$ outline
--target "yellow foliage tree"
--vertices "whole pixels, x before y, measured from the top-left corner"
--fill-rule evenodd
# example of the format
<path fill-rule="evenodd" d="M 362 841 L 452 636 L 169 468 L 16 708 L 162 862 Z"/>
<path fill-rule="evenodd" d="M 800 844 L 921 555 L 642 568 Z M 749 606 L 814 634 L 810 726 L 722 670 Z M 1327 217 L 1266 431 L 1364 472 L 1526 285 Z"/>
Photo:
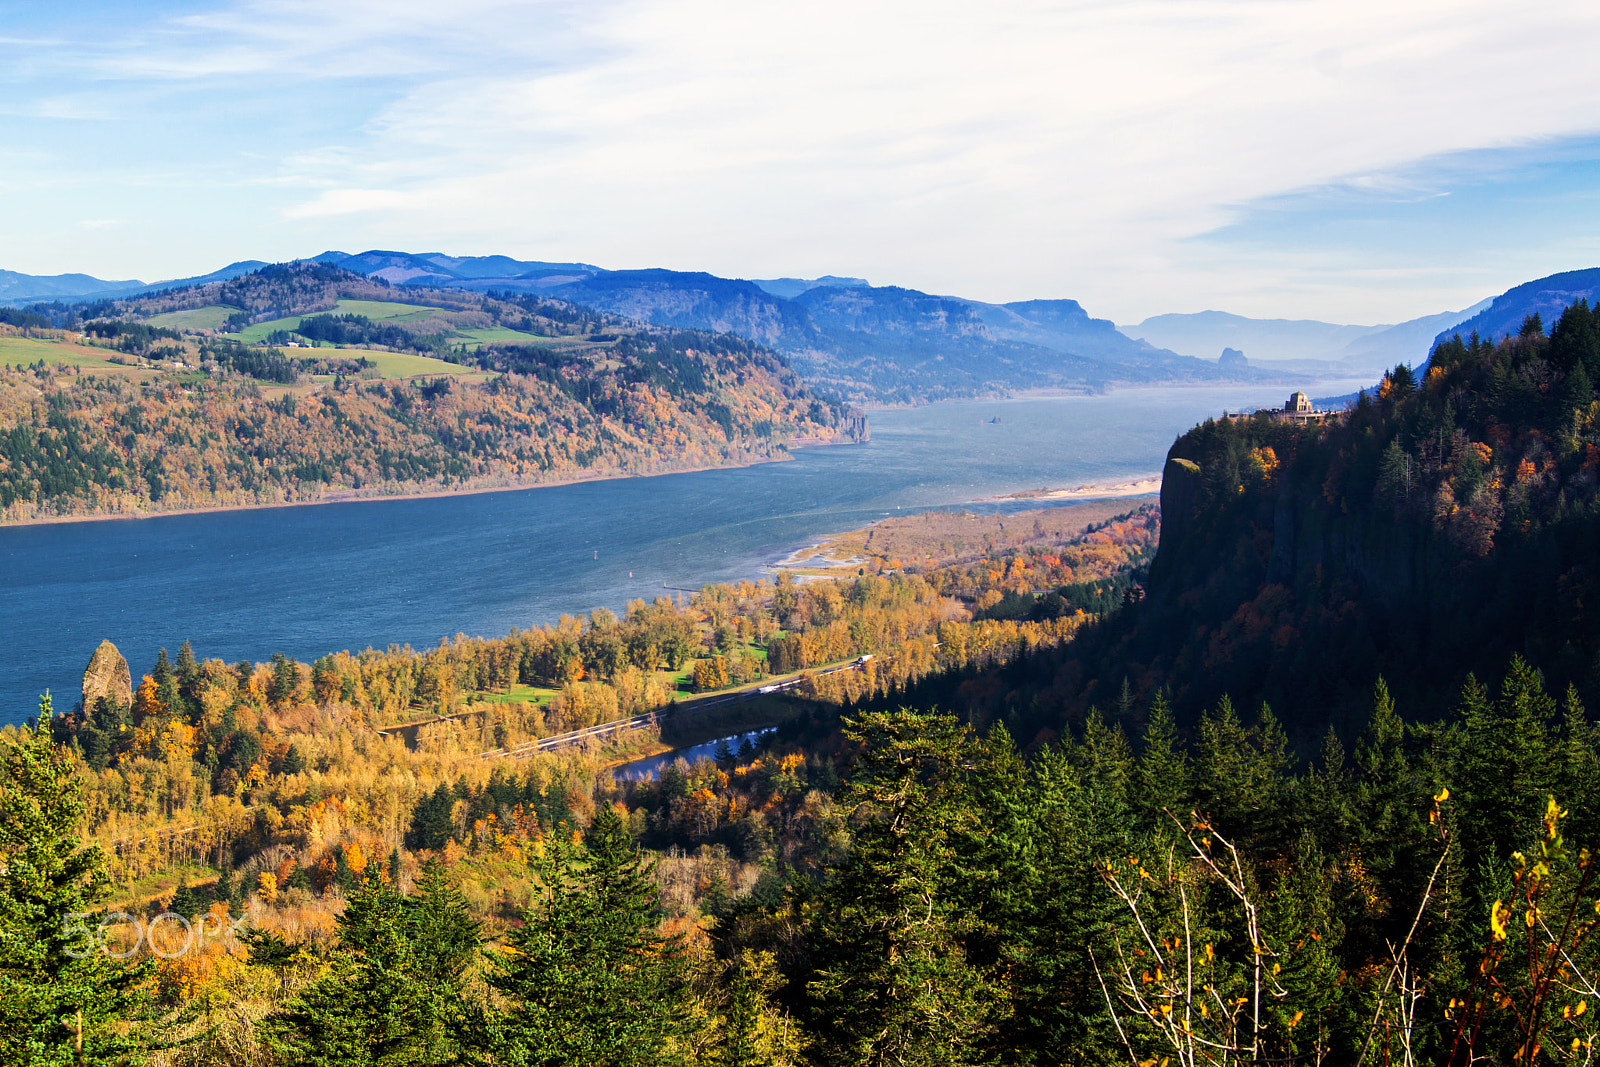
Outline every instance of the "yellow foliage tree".
<path fill-rule="evenodd" d="M 278 879 L 273 872 L 263 871 L 258 874 L 258 889 L 257 894 L 261 900 L 270 905 L 276 903 L 278 896 Z"/>

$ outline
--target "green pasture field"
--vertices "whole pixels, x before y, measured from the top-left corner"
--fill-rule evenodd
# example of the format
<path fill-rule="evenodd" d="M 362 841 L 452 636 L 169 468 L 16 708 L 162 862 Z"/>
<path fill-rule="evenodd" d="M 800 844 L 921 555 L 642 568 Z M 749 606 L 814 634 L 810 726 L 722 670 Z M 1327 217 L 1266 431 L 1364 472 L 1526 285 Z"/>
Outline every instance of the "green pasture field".
<path fill-rule="evenodd" d="M 205 307 L 156 315 L 145 321 L 147 325 L 182 330 L 220 330 L 229 317 L 240 309 L 223 305 L 212 305 Z"/>
<path fill-rule="evenodd" d="M 444 309 L 391 302 L 339 299 L 331 312 L 316 312 L 311 314 L 347 314 L 364 316 L 373 321 L 418 321 Z M 294 331 L 306 316 L 293 316 L 251 325 L 240 331 L 236 336 L 248 344 L 262 344 L 270 333 L 279 330 Z"/>
<path fill-rule="evenodd" d="M 547 341 L 551 339 L 538 337 L 532 334 L 514 330 L 504 327 L 492 327 L 490 328 L 458 331 L 457 336 L 482 344 L 522 344 Z"/>
<path fill-rule="evenodd" d="M 420 320 L 437 311 L 449 311 L 450 309 L 393 302 L 341 299 L 336 302 L 336 313 L 359 315 L 375 321 Z"/>
<path fill-rule="evenodd" d="M 474 695 L 474 700 L 489 703 L 511 703 L 516 702 L 546 704 L 559 692 L 555 689 L 517 684 L 511 687 L 509 692 L 503 693 L 482 692 Z"/>
<path fill-rule="evenodd" d="M 100 370 L 123 370 L 130 369 L 107 361 L 100 350 L 85 346 L 46 339 L 11 336 L 0 336 L 0 366 L 24 366 L 33 364 L 42 359 L 49 365 L 62 364 Z"/>
<path fill-rule="evenodd" d="M 467 367 L 431 357 L 408 353 L 399 353 L 382 350 L 353 350 L 373 362 L 384 379 L 397 379 L 428 375 L 444 375 L 467 379 L 486 380 L 496 376 L 475 367 Z"/>

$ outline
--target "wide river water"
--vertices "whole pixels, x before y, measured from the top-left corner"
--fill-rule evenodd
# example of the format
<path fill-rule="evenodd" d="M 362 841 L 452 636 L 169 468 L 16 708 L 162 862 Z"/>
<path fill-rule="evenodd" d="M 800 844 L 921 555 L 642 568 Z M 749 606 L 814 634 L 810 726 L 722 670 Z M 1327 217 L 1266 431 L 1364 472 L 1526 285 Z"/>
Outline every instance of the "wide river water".
<path fill-rule="evenodd" d="M 763 567 L 827 534 L 852 529 L 889 514 L 953 506 L 1021 489 L 1105 482 L 1158 472 L 1174 438 L 1197 422 L 1226 410 L 1282 404 L 1286 387 L 1232 387 L 1124 389 L 1105 396 L 953 403 L 871 415 L 871 443 L 800 450 L 793 461 L 752 467 L 438 498 L 385 500 L 0 529 L 0 723 L 18 722 L 36 712 L 39 694 L 50 688 L 59 711 L 72 709 L 92 649 L 107 637 L 123 651 L 137 680 L 163 646 L 172 653 L 187 638 L 200 658 L 265 660 L 279 650 L 305 662 L 332 651 L 408 643 L 421 648 L 458 633 L 494 636 L 600 606 L 621 609 L 628 601 L 713 582 L 758 577 Z M 1323 382 L 1313 395 L 1337 395 L 1370 383 Z M 1038 503 L 1005 503 L 987 508 L 1017 511 Z"/>

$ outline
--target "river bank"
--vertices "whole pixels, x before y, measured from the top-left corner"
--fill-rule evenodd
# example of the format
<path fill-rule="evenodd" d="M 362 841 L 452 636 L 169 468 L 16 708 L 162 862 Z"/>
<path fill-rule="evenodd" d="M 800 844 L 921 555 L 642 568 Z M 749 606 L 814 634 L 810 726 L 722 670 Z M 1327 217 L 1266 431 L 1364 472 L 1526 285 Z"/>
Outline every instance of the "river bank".
<path fill-rule="evenodd" d="M 196 506 L 165 509 L 136 509 L 125 511 L 56 515 L 41 515 L 18 519 L 0 518 L 0 528 L 143 520 L 155 518 L 272 510 L 334 504 L 391 502 L 456 498 L 537 489 L 552 489 L 575 485 L 747 468 L 794 461 L 795 457 L 789 449 L 781 453 L 743 462 L 703 465 L 665 466 L 659 469 L 600 473 L 589 476 L 471 485 L 450 489 L 408 489 L 403 487 L 383 486 L 367 490 L 331 489 L 314 498 Z M 841 434 L 830 438 L 799 438 L 789 443 L 794 451 L 855 443 Z"/>
<path fill-rule="evenodd" d="M 68 707 L 94 647 L 109 638 L 141 675 L 165 646 L 170 656 L 186 638 L 200 658 L 265 661 L 278 650 L 305 663 L 338 650 L 404 644 L 423 647 L 456 634 L 496 636 L 602 606 L 616 612 L 683 588 L 772 576 L 771 565 L 833 536 L 924 511 L 1022 512 L 1104 503 L 1115 513 L 1136 508 L 1138 499 L 974 502 L 1043 486 L 1116 485 L 1159 469 L 1175 435 L 1225 410 L 1270 402 L 1279 390 L 1122 390 L 1103 398 L 939 404 L 874 417 L 870 444 L 795 450 L 793 460 L 677 474 L 593 479 L 523 491 L 452 493 L 434 497 L 384 497 L 305 506 L 160 515 L 162 522 L 74 522 L 0 527 L 0 723 L 31 717 L 47 687 Z"/>
<path fill-rule="evenodd" d="M 1161 487 L 1161 474 L 1155 473 L 1124 481 L 1088 484 L 1059 489 L 1045 488 L 1025 490 L 990 498 L 984 498 L 981 502 L 1020 500 L 1026 501 L 1071 500 L 1081 500 L 1128 497 L 1159 494 Z"/>
<path fill-rule="evenodd" d="M 885 571 L 932 568 L 958 563 L 999 547 L 1021 548 L 1062 544 L 1082 534 L 1085 530 L 1141 506 L 1160 489 L 1158 478 L 1106 483 L 1101 491 L 1087 485 L 1070 490 L 1033 490 L 991 498 L 989 502 L 1076 500 L 1080 502 L 1019 511 L 975 513 L 963 507 L 919 511 L 913 515 L 888 516 L 861 528 L 830 535 L 794 551 L 765 568 L 769 574 L 787 573 L 800 582 L 854 577 L 860 570 Z"/>

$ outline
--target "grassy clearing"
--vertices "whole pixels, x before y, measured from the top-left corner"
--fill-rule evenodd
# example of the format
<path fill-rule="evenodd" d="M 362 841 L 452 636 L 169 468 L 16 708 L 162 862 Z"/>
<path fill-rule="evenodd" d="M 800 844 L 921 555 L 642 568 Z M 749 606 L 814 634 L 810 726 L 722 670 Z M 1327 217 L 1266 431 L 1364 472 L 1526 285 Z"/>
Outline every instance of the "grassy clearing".
<path fill-rule="evenodd" d="M 336 302 L 336 313 L 360 315 L 375 321 L 414 321 L 424 319 L 436 312 L 450 310 L 433 307 L 391 302 L 341 299 Z"/>
<path fill-rule="evenodd" d="M 331 312 L 315 312 L 311 314 L 340 314 L 361 315 L 373 321 L 419 321 L 446 309 L 388 302 L 340 299 Z M 270 333 L 280 330 L 294 331 L 307 316 L 288 317 L 250 325 L 234 335 L 246 343 L 262 344 Z"/>
<path fill-rule="evenodd" d="M 132 882 L 119 885 L 111 903 L 113 909 L 120 907 L 138 913 L 164 897 L 170 897 L 180 884 L 188 884 L 192 888 L 213 883 L 217 880 L 220 872 L 209 866 L 198 863 L 190 863 L 166 868 L 144 876 Z"/>
<path fill-rule="evenodd" d="M 219 330 L 226 322 L 229 316 L 239 310 L 222 304 L 205 307 L 156 315 L 146 320 L 147 325 L 182 330 Z"/>
<path fill-rule="evenodd" d="M 527 333 L 503 327 L 493 327 L 491 328 L 458 331 L 457 336 L 482 344 L 523 344 L 541 342 L 549 340 Z"/>
<path fill-rule="evenodd" d="M 473 700 L 488 703 L 514 703 L 512 702 L 547 704 L 558 693 L 555 689 L 517 684 L 505 693 L 493 693 L 485 692 L 474 695 Z"/>
<path fill-rule="evenodd" d="M 446 375 L 459 378 L 486 380 L 495 376 L 477 368 L 463 366 L 431 357 L 407 353 L 397 353 L 384 350 L 352 350 L 373 361 L 384 379 L 397 379 L 429 375 Z"/>
<path fill-rule="evenodd" d="M 62 364 L 87 368 L 121 370 L 127 369 L 106 360 L 104 350 L 72 343 L 45 339 L 0 335 L 0 365 L 21 366 L 31 365 L 42 359 L 49 365 Z"/>

